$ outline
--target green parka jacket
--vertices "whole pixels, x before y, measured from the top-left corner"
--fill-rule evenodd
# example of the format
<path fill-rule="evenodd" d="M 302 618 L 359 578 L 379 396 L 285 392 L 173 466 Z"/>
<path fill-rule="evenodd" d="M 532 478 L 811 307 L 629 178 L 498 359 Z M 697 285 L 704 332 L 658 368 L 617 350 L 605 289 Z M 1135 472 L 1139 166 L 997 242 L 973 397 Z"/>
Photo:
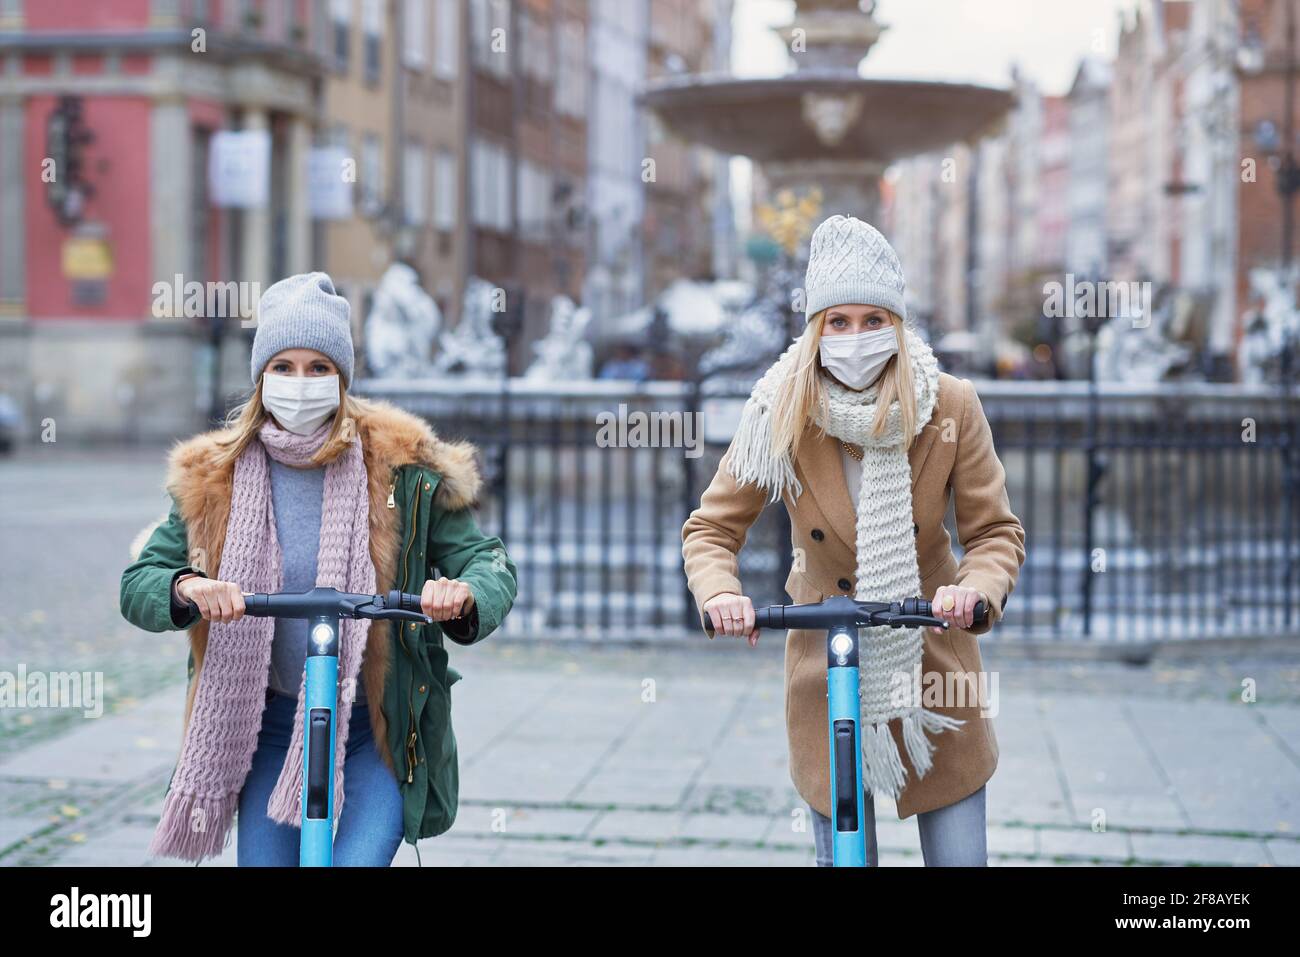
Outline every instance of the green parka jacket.
<path fill-rule="evenodd" d="M 394 588 L 419 594 L 425 581 L 442 576 L 466 582 L 475 598 L 472 611 L 462 619 L 428 624 L 372 621 L 361 671 L 375 739 L 403 794 L 404 840 L 410 843 L 445 832 L 455 820 L 458 801 L 458 760 L 451 718 L 451 686 L 462 677 L 449 666 L 443 635 L 465 646 L 484 639 L 496 629 L 514 603 L 517 572 L 500 539 L 482 534 L 471 511 L 481 486 L 472 444 L 440 440 L 423 420 L 386 403 L 353 399 L 369 479 L 371 552 L 380 593 Z M 189 628 L 190 648 L 184 723 L 187 728 L 206 648 L 208 623 L 195 615 L 181 621 L 172 617 L 171 586 L 176 577 L 187 570 L 216 577 L 229 511 L 234 466 L 219 467 L 214 460 L 226 430 L 213 430 L 176 445 L 170 456 L 166 486 L 173 499 L 169 516 L 157 524 L 121 577 L 120 608 L 125 619 L 149 632 Z"/>

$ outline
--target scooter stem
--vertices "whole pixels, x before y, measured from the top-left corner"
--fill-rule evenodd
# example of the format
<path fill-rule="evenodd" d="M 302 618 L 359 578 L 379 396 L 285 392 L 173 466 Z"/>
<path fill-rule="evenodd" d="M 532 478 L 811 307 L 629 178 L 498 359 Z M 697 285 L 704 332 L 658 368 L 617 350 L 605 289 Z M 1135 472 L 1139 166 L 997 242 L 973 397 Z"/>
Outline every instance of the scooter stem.
<path fill-rule="evenodd" d="M 866 867 L 866 851 L 860 741 L 859 665 L 857 628 L 841 624 L 829 628 L 827 636 L 828 717 L 831 772 L 831 804 L 833 835 L 833 860 L 836 867 Z"/>
<path fill-rule="evenodd" d="M 302 811 L 300 846 L 300 867 L 332 867 L 336 730 L 335 704 L 338 691 L 339 617 L 330 615 L 319 615 L 308 619 L 308 643 L 306 659 L 306 684 L 303 728 L 304 732 Z"/>

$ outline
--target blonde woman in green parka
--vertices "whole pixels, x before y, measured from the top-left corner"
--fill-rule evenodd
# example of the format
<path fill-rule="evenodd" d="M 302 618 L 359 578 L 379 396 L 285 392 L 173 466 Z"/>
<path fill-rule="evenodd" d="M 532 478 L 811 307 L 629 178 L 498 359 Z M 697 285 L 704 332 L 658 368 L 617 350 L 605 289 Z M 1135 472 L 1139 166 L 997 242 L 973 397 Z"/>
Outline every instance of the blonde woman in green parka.
<path fill-rule="evenodd" d="M 353 361 L 348 304 L 322 272 L 276 282 L 261 299 L 251 367 L 255 390 L 224 426 L 176 445 L 169 457 L 166 485 L 173 506 L 122 574 L 120 604 L 125 619 L 148 632 L 189 629 L 190 648 L 181 755 L 167 792 L 194 791 L 184 808 L 214 833 L 165 840 L 161 823 L 151 851 L 196 860 L 218 853 L 237 807 L 239 865 L 294 865 L 298 858 L 298 828 L 266 813 L 273 786 L 288 790 L 294 765 L 286 750 L 302 683 L 306 623 L 276 619 L 264 668 L 231 667 L 219 654 L 224 681 L 239 680 L 246 700 L 266 701 L 253 755 L 252 741 L 228 742 L 219 717 L 218 675 L 203 694 L 210 628 L 231 640 L 243 616 L 248 582 L 224 580 L 222 572 L 268 555 L 278 556 L 278 591 L 308 591 L 333 550 L 353 550 L 349 566 L 380 594 L 393 589 L 420 594 L 429 625 L 369 621 L 360 663 L 350 683 L 340 673 L 340 710 L 349 705 L 351 720 L 342 772 L 348 788 L 335 839 L 334 864 L 387 866 L 400 844 L 441 834 L 452 825 L 457 810 L 458 770 L 449 691 L 460 676 L 449 666 L 443 636 L 468 646 L 496 630 L 516 598 L 517 571 L 499 538 L 482 534 L 471 511 L 482 488 L 472 444 L 441 440 L 424 421 L 389 404 L 349 395 Z M 330 497 L 351 483 L 352 533 L 335 519 Z M 209 737 L 231 747 L 227 762 L 212 758 Z M 256 521 L 235 521 L 251 509 Z M 206 737 L 193 731 L 206 721 Z"/>

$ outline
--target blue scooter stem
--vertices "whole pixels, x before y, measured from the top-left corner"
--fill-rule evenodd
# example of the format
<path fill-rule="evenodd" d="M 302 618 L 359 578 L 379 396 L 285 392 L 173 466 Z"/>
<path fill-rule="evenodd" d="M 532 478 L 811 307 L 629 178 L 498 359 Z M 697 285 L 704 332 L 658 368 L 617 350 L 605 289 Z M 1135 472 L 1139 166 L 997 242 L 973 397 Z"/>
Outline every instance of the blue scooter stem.
<path fill-rule="evenodd" d="M 300 867 L 331 867 L 334 832 L 334 792 L 340 623 L 340 617 L 432 622 L 421 610 L 421 596 L 392 590 L 385 595 L 351 594 L 320 586 L 303 593 L 244 594 L 245 614 L 252 616 L 307 619 L 308 639 L 305 668 L 303 765 Z M 193 601 L 185 602 L 194 615 L 199 610 Z"/>
<path fill-rule="evenodd" d="M 828 630 L 827 649 L 828 714 L 832 824 L 833 830 L 833 860 L 836 867 L 863 867 L 867 866 L 864 821 L 864 796 L 861 770 L 858 636 L 856 627 L 838 625 Z"/>
<path fill-rule="evenodd" d="M 830 783 L 833 864 L 837 867 L 863 867 L 867 865 L 864 789 L 862 784 L 858 628 L 884 624 L 894 627 L 950 626 L 932 615 L 931 602 L 916 597 L 896 602 L 857 601 L 841 594 L 815 603 L 755 607 L 755 628 L 827 630 L 827 682 Z M 983 626 L 989 613 L 984 601 L 977 602 L 972 615 L 974 624 Z M 709 633 L 715 631 L 710 617 L 706 615 L 702 624 Z"/>
<path fill-rule="evenodd" d="M 338 687 L 339 618 L 331 616 L 319 616 L 308 621 L 309 635 L 306 663 L 306 682 L 303 727 L 304 737 L 302 811 L 299 864 L 304 867 L 331 867 L 334 831 L 334 775 L 337 725 L 335 709 Z"/>

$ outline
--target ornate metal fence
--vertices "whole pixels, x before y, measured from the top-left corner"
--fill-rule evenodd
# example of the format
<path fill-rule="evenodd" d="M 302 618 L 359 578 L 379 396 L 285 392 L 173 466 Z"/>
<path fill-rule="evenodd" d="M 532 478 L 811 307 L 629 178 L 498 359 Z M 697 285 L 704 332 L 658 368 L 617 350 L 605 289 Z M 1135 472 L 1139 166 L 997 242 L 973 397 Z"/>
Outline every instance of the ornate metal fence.
<path fill-rule="evenodd" d="M 1010 503 L 1027 530 L 1027 558 L 997 637 L 1141 643 L 1180 638 L 1300 635 L 1300 395 L 1209 385 L 1138 388 L 1101 386 L 1091 394 L 1086 383 L 976 383 L 1007 473 Z M 506 629 L 521 637 L 608 640 L 691 640 L 700 634 L 682 572 L 679 531 L 726 449 L 744 395 L 702 394 L 689 384 L 604 382 L 562 383 L 455 381 L 359 384 L 368 395 L 388 399 L 428 418 L 443 437 L 468 439 L 480 447 L 487 483 L 479 518 L 484 528 L 503 537 L 520 570 L 520 592 Z M 756 603 L 787 601 L 783 586 L 790 559 L 789 524 L 783 508 L 769 505 L 751 530 L 740 558 L 742 581 Z M 960 556 L 951 508 L 947 520 Z"/>

